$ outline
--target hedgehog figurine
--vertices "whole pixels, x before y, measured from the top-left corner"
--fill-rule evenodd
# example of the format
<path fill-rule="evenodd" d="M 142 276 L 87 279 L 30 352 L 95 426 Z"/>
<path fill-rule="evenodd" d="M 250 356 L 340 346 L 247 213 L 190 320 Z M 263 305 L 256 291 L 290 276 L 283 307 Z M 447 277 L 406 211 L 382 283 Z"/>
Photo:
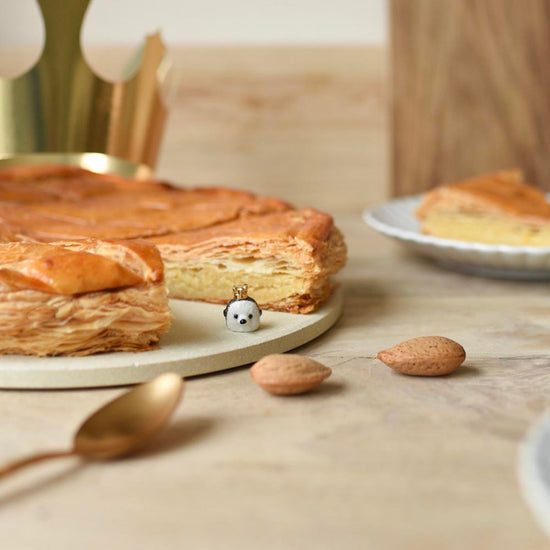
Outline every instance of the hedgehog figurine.
<path fill-rule="evenodd" d="M 257 330 L 260 325 L 260 319 L 262 312 L 256 301 L 247 295 L 248 287 L 246 283 L 242 285 L 233 287 L 234 298 L 228 303 L 223 312 L 226 322 L 227 328 L 235 332 L 252 332 Z"/>

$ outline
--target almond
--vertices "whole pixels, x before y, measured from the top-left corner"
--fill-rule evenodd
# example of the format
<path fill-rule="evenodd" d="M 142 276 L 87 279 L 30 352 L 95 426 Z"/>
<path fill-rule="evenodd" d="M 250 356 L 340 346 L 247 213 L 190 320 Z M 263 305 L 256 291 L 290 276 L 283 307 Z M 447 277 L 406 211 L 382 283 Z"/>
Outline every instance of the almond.
<path fill-rule="evenodd" d="M 389 349 L 381 351 L 377 354 L 377 358 L 392 369 L 403 374 L 421 376 L 439 376 L 451 373 L 464 362 L 466 355 L 464 348 L 456 342 L 448 338 L 440 336 L 426 336 L 411 339 L 403 342 Z"/>
<path fill-rule="evenodd" d="M 267 392 L 277 395 L 288 395 L 304 393 L 314 388 L 332 373 L 331 369 L 312 359 L 298 355 L 290 354 L 274 354 L 263 357 L 251 367 L 250 371 L 253 381 Z"/>

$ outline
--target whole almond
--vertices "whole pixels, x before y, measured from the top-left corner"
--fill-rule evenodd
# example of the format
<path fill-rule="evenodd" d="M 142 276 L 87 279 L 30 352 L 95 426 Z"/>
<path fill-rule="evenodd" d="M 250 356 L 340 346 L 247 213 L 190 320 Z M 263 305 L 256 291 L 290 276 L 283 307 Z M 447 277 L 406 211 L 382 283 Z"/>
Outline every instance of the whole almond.
<path fill-rule="evenodd" d="M 314 388 L 332 373 L 331 369 L 312 359 L 294 354 L 274 354 L 263 357 L 251 367 L 250 373 L 254 382 L 267 392 L 277 395 L 288 395 L 304 393 Z"/>
<path fill-rule="evenodd" d="M 439 376 L 451 373 L 463 363 L 466 357 L 465 349 L 456 342 L 448 338 L 439 336 L 426 336 L 411 339 L 403 342 L 389 349 L 381 351 L 377 354 L 377 358 L 394 370 L 403 374 L 422 376 Z"/>

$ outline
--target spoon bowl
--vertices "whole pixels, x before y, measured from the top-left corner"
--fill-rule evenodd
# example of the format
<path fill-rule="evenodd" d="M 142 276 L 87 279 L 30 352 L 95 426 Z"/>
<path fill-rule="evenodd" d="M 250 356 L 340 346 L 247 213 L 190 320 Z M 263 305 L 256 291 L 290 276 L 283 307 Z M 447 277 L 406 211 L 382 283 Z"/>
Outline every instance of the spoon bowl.
<path fill-rule="evenodd" d="M 28 465 L 48 459 L 74 455 L 93 460 L 105 460 L 130 454 L 145 446 L 156 433 L 162 428 L 172 415 L 182 397 L 184 382 L 180 376 L 174 373 L 166 373 L 137 386 L 108 403 L 88 417 L 81 425 L 74 437 L 73 446 L 71 450 L 41 453 L 11 463 L 0 469 L 0 479 Z"/>
<path fill-rule="evenodd" d="M 175 373 L 166 373 L 138 386 L 108 403 L 85 420 L 78 430 L 74 438 L 74 454 L 92 459 L 108 459 L 132 453 L 145 445 L 161 429 L 171 416 L 181 398 L 183 390 L 183 380 Z"/>

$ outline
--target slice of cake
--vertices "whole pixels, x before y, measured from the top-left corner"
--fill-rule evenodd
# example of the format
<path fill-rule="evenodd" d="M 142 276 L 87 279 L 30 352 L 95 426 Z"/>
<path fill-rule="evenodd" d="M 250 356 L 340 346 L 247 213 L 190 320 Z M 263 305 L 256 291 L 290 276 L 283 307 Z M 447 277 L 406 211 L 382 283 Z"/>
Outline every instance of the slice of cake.
<path fill-rule="evenodd" d="M 421 224 L 422 232 L 433 236 L 464 241 L 522 246 L 550 246 L 550 205 L 541 191 L 523 182 L 520 171 L 511 170 L 498 172 L 438 187 L 426 194 L 416 212 Z"/>
<path fill-rule="evenodd" d="M 319 303 L 326 299 L 332 288 L 330 276 L 342 268 L 346 260 L 346 247 L 341 233 L 334 225 L 330 215 L 311 209 L 304 209 L 272 213 L 259 216 L 250 215 L 231 222 L 224 223 L 205 228 L 171 234 L 150 239 L 159 249 L 164 262 L 168 289 L 171 297 L 205 301 L 217 303 L 227 303 L 231 287 L 240 281 L 247 282 L 250 293 L 262 308 L 304 313 L 314 310 Z"/>
<path fill-rule="evenodd" d="M 163 265 L 157 249 L 144 241 L 90 241 L 90 242 L 46 244 L 17 242 L 0 244 L 0 353 L 13 353 L 42 356 L 49 355 L 84 355 L 109 351 L 141 351 L 154 348 L 162 335 L 169 328 L 171 317 L 163 277 Z"/>

